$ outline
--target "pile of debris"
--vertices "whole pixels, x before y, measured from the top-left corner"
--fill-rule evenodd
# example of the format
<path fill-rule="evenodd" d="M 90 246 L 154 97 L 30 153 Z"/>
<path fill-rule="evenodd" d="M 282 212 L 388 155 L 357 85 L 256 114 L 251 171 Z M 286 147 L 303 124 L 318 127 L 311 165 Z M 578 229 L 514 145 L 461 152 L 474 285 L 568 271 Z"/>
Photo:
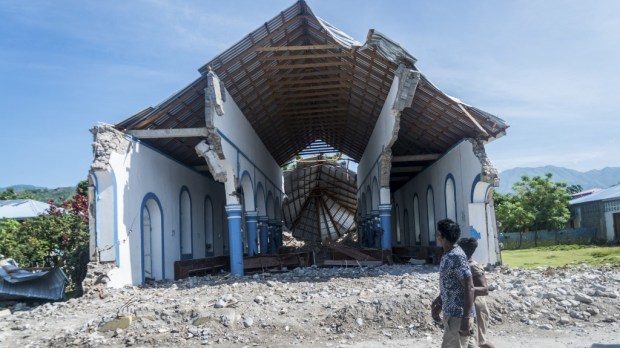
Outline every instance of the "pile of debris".
<path fill-rule="evenodd" d="M 384 340 L 383 345 L 395 347 L 404 344 L 419 346 L 438 346 L 442 329 L 430 318 L 430 303 L 438 293 L 438 266 L 405 264 L 391 266 L 361 267 L 357 266 L 322 268 L 317 267 L 297 268 L 285 273 L 264 273 L 241 277 L 226 275 L 192 277 L 174 282 L 160 282 L 143 286 L 87 292 L 84 297 L 61 302 L 28 305 L 13 302 L 0 311 L 0 346 L 32 347 L 37 346 L 197 346 L 213 344 L 249 346 L 335 346 L 348 347 L 374 340 Z M 488 271 L 487 277 L 493 290 L 488 297 L 492 312 L 491 337 L 499 337 L 524 332 L 531 336 L 560 332 L 565 336 L 601 329 L 612 337 L 618 337 L 620 316 L 620 269 L 616 267 L 595 268 L 580 266 L 555 269 L 525 270 L 502 267 Z"/>

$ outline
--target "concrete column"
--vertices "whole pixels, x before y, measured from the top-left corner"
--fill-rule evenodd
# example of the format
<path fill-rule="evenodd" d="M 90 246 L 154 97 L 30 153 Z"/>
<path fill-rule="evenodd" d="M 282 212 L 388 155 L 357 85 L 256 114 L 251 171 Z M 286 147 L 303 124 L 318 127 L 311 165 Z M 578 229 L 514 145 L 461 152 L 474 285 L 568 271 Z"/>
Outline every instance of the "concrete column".
<path fill-rule="evenodd" d="M 258 218 L 260 229 L 259 233 L 260 235 L 260 253 L 264 255 L 268 254 L 268 238 L 269 234 L 268 229 L 268 217 L 266 216 L 260 216 Z"/>
<path fill-rule="evenodd" d="M 248 256 L 254 256 L 258 254 L 257 226 L 257 211 L 250 211 L 245 213 L 246 221 L 247 240 L 248 246 Z"/>
<path fill-rule="evenodd" d="M 382 227 L 383 232 L 381 240 L 381 246 L 383 250 L 392 250 L 391 235 L 391 211 L 392 207 L 391 204 L 381 204 L 379 206 L 381 229 Z"/>
<path fill-rule="evenodd" d="M 232 205 L 226 205 L 225 208 L 228 220 L 229 236 L 229 249 L 231 273 L 233 275 L 244 275 L 243 260 L 243 248 L 241 234 L 241 220 L 242 206 L 237 204 Z"/>

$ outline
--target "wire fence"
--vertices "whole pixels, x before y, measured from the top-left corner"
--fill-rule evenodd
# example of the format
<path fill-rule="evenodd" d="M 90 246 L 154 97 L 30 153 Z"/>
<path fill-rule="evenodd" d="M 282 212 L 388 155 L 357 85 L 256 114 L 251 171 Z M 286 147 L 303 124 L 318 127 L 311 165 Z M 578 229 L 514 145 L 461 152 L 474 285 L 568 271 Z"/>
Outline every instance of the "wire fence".
<path fill-rule="evenodd" d="M 550 231 L 544 230 L 540 231 L 518 232 L 501 232 L 499 240 L 504 250 L 524 249 L 543 246 L 575 244 L 591 244 L 595 238 L 596 229 L 590 228 L 576 228 L 572 229 L 565 229 L 557 231 Z"/>

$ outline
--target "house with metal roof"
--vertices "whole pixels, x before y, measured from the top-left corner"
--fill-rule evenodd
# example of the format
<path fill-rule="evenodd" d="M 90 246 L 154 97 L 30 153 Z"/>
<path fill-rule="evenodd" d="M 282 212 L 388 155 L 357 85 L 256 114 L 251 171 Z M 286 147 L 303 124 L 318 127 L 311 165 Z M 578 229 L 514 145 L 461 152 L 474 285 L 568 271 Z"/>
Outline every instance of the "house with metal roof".
<path fill-rule="evenodd" d="M 46 203 L 30 199 L 18 199 L 16 200 L 0 200 L 0 219 L 5 219 L 5 218 L 22 220 L 38 216 L 38 215 L 45 214 L 50 207 L 49 203 Z"/>
<path fill-rule="evenodd" d="M 94 127 L 94 159 L 90 170 L 91 200 L 91 254 L 94 259 L 115 264 L 110 276 L 111 285 L 140 284 L 146 279 L 172 279 L 175 261 L 228 255 L 232 274 L 244 274 L 243 257 L 277 251 L 283 220 L 289 229 L 327 224 L 332 227 L 306 234 L 328 239 L 338 235 L 332 228 L 356 226 L 368 247 L 391 251 L 394 246 L 434 246 L 436 221 L 447 217 L 457 221 L 465 235 L 480 239 L 475 259 L 485 264 L 500 262 L 492 193 L 498 182 L 497 172 L 486 155 L 483 145 L 504 135 L 508 125 L 498 117 L 441 92 L 416 66 L 416 58 L 401 46 L 376 30 L 370 30 L 363 44 L 316 16 L 305 1 L 298 1 L 198 69 L 200 75 L 172 97 L 115 125 L 99 124 Z M 346 170 L 325 168 L 289 177 L 298 182 L 285 189 L 281 168 L 303 151 L 316 152 L 334 148 L 358 164 L 354 183 Z M 306 194 L 319 188 L 323 197 L 320 201 Z M 304 186 L 303 178 L 311 178 L 318 184 Z M 346 196 L 346 200 L 330 199 L 330 195 Z M 289 197 L 285 190 L 298 193 Z M 310 204 L 316 213 L 308 214 Z M 334 188 L 341 181 L 346 187 Z M 331 176 L 334 180 L 317 180 Z"/>
<path fill-rule="evenodd" d="M 584 227 L 596 229 L 595 238 L 601 241 L 605 241 L 609 242 L 616 241 L 620 241 L 620 185 L 603 190 L 600 190 L 585 196 L 569 201 L 572 218 L 570 219 L 575 228 Z"/>

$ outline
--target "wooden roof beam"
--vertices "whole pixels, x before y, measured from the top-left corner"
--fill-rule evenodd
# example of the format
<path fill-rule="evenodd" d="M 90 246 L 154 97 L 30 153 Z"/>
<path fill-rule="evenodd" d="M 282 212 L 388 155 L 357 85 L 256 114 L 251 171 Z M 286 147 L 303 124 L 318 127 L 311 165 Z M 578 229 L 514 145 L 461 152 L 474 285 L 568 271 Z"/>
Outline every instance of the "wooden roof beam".
<path fill-rule="evenodd" d="M 397 156 L 393 156 L 392 158 L 392 162 L 411 162 L 426 161 L 430 161 L 438 159 L 442 155 L 440 154 L 425 154 L 421 155 L 413 155 Z"/>
<path fill-rule="evenodd" d="M 290 46 L 266 47 L 257 47 L 255 51 L 262 52 L 274 52 L 289 51 L 312 50 L 316 50 L 339 49 L 344 47 L 334 44 L 327 44 L 325 45 L 312 45 Z"/>
<path fill-rule="evenodd" d="M 266 67 L 263 69 L 267 71 L 274 70 L 294 69 L 309 68 L 327 67 L 334 66 L 343 66 L 350 65 L 350 62 L 340 61 L 335 62 L 329 62 L 313 63 L 291 64 L 271 66 Z"/>
<path fill-rule="evenodd" d="M 392 167 L 391 170 L 392 173 L 406 173 L 419 172 L 421 171 L 426 167 L 422 166 L 410 166 L 408 167 Z"/>
<path fill-rule="evenodd" d="M 267 57 L 259 57 L 258 59 L 262 61 L 271 61 L 288 60 L 311 59 L 334 58 L 340 58 L 345 57 L 349 55 L 348 53 L 327 53 L 323 54 L 313 54 L 291 55 L 279 55 Z"/>
<path fill-rule="evenodd" d="M 349 109 L 346 107 L 330 107 L 332 108 L 312 109 L 300 109 L 296 111 L 278 112 L 277 114 L 280 116 L 295 116 L 313 114 L 320 114 L 338 112 L 342 111 L 346 111 Z M 320 116 L 322 115 L 318 115 L 316 116 Z"/>
<path fill-rule="evenodd" d="M 177 129 L 150 129 L 130 130 L 126 132 L 140 139 L 155 138 L 174 138 L 197 137 L 207 137 L 208 133 L 206 128 L 181 128 Z"/>

